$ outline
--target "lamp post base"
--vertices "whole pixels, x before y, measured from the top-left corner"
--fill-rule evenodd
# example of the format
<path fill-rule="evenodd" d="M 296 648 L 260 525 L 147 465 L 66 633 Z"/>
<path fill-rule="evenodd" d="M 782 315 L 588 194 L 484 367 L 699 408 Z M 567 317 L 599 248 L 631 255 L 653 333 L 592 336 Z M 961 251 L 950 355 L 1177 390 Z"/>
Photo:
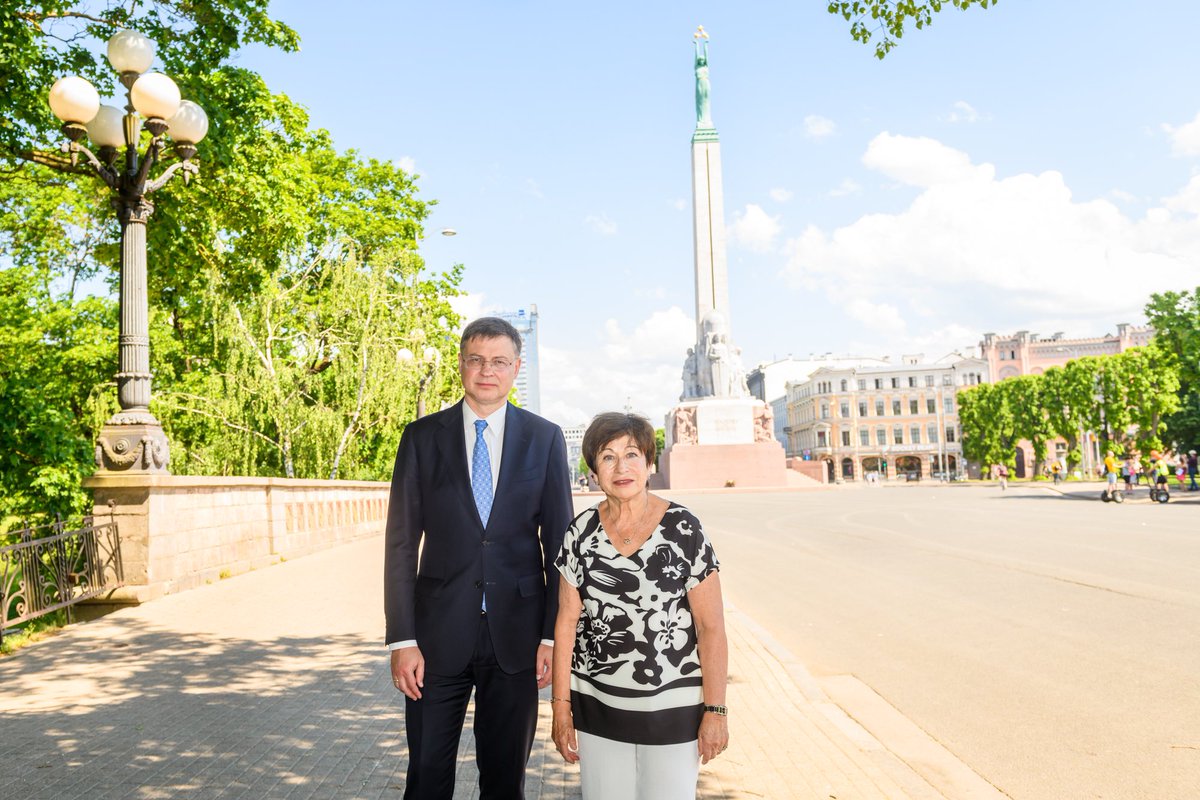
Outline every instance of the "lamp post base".
<path fill-rule="evenodd" d="M 101 429 L 95 447 L 95 459 L 98 474 L 168 474 L 169 443 L 160 423 L 147 411 L 122 411 L 109 420 Z"/>

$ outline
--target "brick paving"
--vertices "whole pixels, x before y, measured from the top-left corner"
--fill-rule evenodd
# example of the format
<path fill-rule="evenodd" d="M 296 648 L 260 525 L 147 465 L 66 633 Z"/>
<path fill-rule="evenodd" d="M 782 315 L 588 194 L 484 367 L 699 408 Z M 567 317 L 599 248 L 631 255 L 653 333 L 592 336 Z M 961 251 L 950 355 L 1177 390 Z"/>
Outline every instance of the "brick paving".
<path fill-rule="evenodd" d="M 381 642 L 381 540 L 374 537 L 128 609 L 68 629 L 0 661 L 0 798 L 30 800 L 156 800 L 163 798 L 397 799 L 402 797 L 406 764 L 402 698 L 392 687 Z M 699 795 L 704 798 L 917 799 L 944 797 L 850 720 L 742 614 L 729 608 L 731 745 L 723 757 L 702 768 Z M 549 703 L 544 701 L 528 775 L 529 800 L 565 800 L 579 797 L 577 768 L 565 765 L 549 738 Z M 462 742 L 456 798 L 478 798 L 471 736 Z"/>

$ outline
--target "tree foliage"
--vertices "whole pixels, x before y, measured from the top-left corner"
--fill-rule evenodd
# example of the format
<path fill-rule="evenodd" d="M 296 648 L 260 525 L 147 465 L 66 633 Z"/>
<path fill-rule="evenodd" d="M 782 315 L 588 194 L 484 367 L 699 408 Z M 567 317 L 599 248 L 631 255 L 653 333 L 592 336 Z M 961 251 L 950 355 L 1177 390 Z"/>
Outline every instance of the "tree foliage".
<path fill-rule="evenodd" d="M 946 5 L 965 11 L 975 5 L 983 9 L 996 5 L 999 0 L 928 0 L 922 3 L 911 0 L 830 0 L 828 7 L 829 13 L 842 16 L 845 20 L 851 22 L 851 36 L 865 45 L 877 36 L 874 55 L 881 60 L 896 46 L 910 24 L 919 30 L 932 24 L 934 14 L 942 11 Z"/>
<path fill-rule="evenodd" d="M 97 429 L 116 408 L 113 386 L 117 349 L 116 286 L 120 234 L 105 186 L 82 168 L 71 169 L 53 147 L 62 138 L 45 102 L 49 86 L 62 74 L 83 74 L 103 92 L 118 86 L 103 56 L 103 43 L 117 27 L 135 28 L 155 39 L 163 68 L 210 114 L 210 130 L 197 157 L 202 172 L 188 186 L 177 179 L 156 194 L 147 234 L 153 410 L 169 433 L 173 473 L 379 479 L 388 477 L 400 431 L 416 412 L 418 395 L 431 410 L 439 407 L 451 391 L 457 318 L 447 301 L 458 293 L 461 266 L 440 274 L 427 270 L 416 252 L 431 203 L 420 198 L 413 177 L 392 163 L 337 150 L 326 131 L 311 127 L 306 110 L 268 88 L 258 74 L 225 63 L 247 41 L 295 50 L 295 32 L 266 16 L 266 0 L 198 0 L 194 2 L 18 3 L 0 1 L 0 222 L 0 343 L 6 356 L 0 368 L 0 437 L 18 444 L 0 459 L 0 517 L 41 512 L 78 513 L 88 506 L 79 480 L 93 471 L 92 450 Z"/>
<path fill-rule="evenodd" d="M 1179 408 L 1179 359 L 1156 339 L 1145 347 L 1133 348 L 1116 355 L 1073 359 L 1063 366 L 1049 368 L 1043 374 L 1021 376 L 970 388 L 959 394 L 964 456 L 980 463 L 1013 465 L 1017 441 L 1030 441 L 1036 465 L 1045 462 L 1048 441 L 1059 436 L 1068 443 L 1068 470 L 1074 469 L 1080 461 L 1080 439 L 1085 430 L 1099 433 L 1109 445 L 1121 452 L 1146 452 L 1162 447 L 1167 418 Z"/>
<path fill-rule="evenodd" d="M 1156 332 L 1155 341 L 1178 360 L 1180 387 L 1178 393 L 1179 403 L 1175 411 L 1164 411 L 1164 418 L 1170 441 L 1176 449 L 1187 449 L 1200 444 L 1200 287 L 1194 291 L 1169 292 L 1152 295 L 1144 311 Z"/>

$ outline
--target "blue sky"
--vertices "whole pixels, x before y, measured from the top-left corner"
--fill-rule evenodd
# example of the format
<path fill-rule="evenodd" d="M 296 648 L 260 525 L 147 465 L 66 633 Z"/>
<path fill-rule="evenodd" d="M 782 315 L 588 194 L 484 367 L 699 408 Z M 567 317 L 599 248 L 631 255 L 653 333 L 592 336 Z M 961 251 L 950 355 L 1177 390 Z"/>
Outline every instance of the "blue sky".
<path fill-rule="evenodd" d="M 747 366 L 789 355 L 923 353 L 931 359 L 976 343 L 985 331 L 1089 336 L 1114 331 L 1117 322 L 1141 323 L 1149 292 L 1200 286 L 1200 121 L 1198 3 L 1168 0 L 1144 7 L 1118 0 L 1006 0 L 988 11 L 944 11 L 926 31 L 912 31 L 882 63 L 816 0 L 760 3 L 346 2 L 336 8 L 309 0 L 273 2 L 272 13 L 298 30 L 303 48 L 294 55 L 251 49 L 239 61 L 309 109 L 314 124 L 329 129 L 339 147 L 398 162 L 418 173 L 422 196 L 437 200 L 422 250 L 431 269 L 465 264 L 465 314 L 538 305 L 543 414 L 564 425 L 627 404 L 658 421 L 678 396 L 683 355 L 694 335 L 689 146 L 694 123 L 692 33 L 700 23 L 709 31 L 713 118 L 722 142 L 733 337 Z M 453 239 L 436 235 L 445 226 L 459 231 Z"/>

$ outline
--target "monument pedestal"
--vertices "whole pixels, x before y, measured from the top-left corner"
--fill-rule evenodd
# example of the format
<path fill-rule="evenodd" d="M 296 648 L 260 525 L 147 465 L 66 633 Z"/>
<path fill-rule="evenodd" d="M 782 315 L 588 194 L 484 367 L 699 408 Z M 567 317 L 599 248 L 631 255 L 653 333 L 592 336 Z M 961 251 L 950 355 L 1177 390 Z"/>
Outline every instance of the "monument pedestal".
<path fill-rule="evenodd" d="M 705 398 L 681 402 L 667 417 L 665 451 L 660 461 L 661 471 L 670 489 L 745 487 L 783 487 L 788 485 L 784 448 L 773 437 L 769 407 L 755 398 Z"/>

